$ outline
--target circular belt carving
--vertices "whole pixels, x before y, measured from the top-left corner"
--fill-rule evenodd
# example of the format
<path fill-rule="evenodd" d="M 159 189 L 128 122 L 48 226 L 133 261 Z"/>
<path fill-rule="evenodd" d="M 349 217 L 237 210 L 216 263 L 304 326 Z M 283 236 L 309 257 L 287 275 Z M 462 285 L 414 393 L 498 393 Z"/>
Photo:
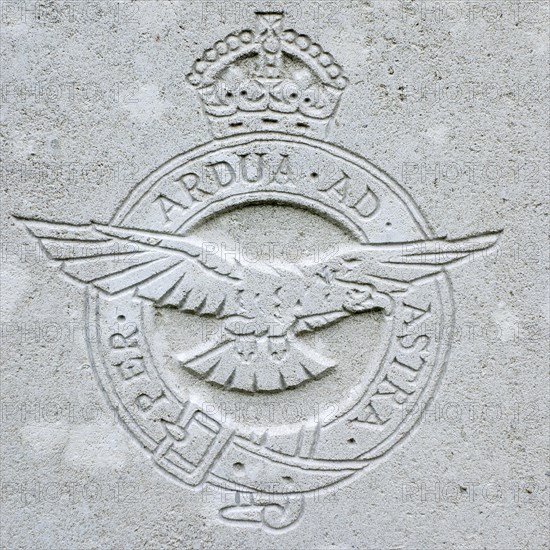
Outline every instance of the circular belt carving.
<path fill-rule="evenodd" d="M 312 265 L 301 265 L 305 286 L 299 294 L 315 330 L 332 321 L 315 293 L 340 286 L 347 291 L 333 293 L 343 319 L 354 314 L 354 307 L 343 299 L 358 290 L 357 314 L 372 310 L 383 310 L 382 348 L 373 360 L 378 369 L 357 381 L 348 399 L 327 422 L 315 417 L 291 426 L 258 426 L 253 431 L 234 422 L 227 424 L 203 403 L 183 398 L 164 380 L 157 365 L 164 360 L 156 356 L 149 340 L 154 339 L 149 302 L 159 305 L 155 292 L 163 292 L 164 305 L 176 306 L 166 294 L 178 274 L 164 282 L 159 280 L 167 264 L 145 272 L 140 296 L 128 293 L 114 299 L 92 291 L 89 300 L 90 325 L 100 337 L 90 339 L 102 385 L 134 434 L 153 455 L 159 466 L 190 485 L 204 482 L 275 494 L 300 494 L 332 486 L 375 462 L 410 430 L 420 409 L 414 403 L 425 402 L 434 388 L 446 358 L 448 342 L 426 334 L 426 326 L 449 326 L 454 322 L 450 286 L 442 268 L 409 266 L 407 253 L 414 255 L 419 251 L 383 241 L 390 224 L 404 242 L 424 241 L 432 236 L 416 208 L 395 183 L 364 160 L 334 146 L 306 138 L 259 134 L 221 140 L 175 159 L 143 183 L 133 197 L 112 220 L 111 226 L 141 231 L 144 239 L 158 234 L 191 237 L 193 229 L 209 219 L 250 204 L 287 205 L 311 211 L 341 227 L 357 244 L 357 250 Z M 315 384 L 326 369 L 346 368 L 329 357 L 317 357 L 314 351 L 300 346 L 295 352 L 290 334 L 289 360 L 281 362 L 276 378 L 263 379 L 266 357 L 259 355 L 257 365 L 248 366 L 237 352 L 239 337 L 221 346 L 221 353 L 191 355 L 180 365 L 203 379 L 205 384 L 213 380 L 220 395 L 238 389 L 260 396 L 265 391 L 293 391 L 291 384 Z M 230 281 L 228 287 L 251 284 L 253 293 L 270 292 L 272 287 L 248 276 Z M 344 265 L 331 281 L 322 279 L 324 269 L 340 262 Z M 383 257 L 346 258 L 369 248 L 369 243 Z M 365 267 L 373 260 L 389 264 L 387 274 Z M 370 304 L 362 305 L 361 290 L 368 288 Z M 249 385 L 246 371 L 254 367 L 255 382 Z M 288 284 L 286 276 L 273 275 L 277 284 Z M 296 374 L 292 369 L 298 364 L 306 365 L 304 371 Z M 233 383 L 241 377 L 241 388 Z M 275 341 L 286 334 L 272 336 Z M 171 350 L 175 355 L 184 350 Z"/>

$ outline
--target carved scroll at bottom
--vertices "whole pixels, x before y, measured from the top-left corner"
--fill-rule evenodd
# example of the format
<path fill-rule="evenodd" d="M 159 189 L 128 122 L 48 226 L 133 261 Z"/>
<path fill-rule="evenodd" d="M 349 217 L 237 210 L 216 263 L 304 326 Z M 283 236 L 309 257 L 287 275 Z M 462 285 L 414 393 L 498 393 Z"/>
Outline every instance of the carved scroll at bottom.
<path fill-rule="evenodd" d="M 220 508 L 220 518 L 224 521 L 232 523 L 247 524 L 268 529 L 281 530 L 295 524 L 302 516 L 304 509 L 304 495 L 289 495 L 283 496 L 252 493 L 235 492 L 235 504 Z"/>

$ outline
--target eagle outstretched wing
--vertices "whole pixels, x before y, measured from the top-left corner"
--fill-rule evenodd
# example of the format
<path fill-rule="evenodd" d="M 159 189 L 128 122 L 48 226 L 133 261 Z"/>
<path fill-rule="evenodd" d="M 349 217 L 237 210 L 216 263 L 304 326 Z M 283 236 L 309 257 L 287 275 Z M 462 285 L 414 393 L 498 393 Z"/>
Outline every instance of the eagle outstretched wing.
<path fill-rule="evenodd" d="M 220 318 L 239 314 L 242 309 L 239 303 L 240 266 L 236 263 L 231 264 L 212 254 L 205 254 L 201 244 L 180 236 L 160 234 L 97 224 L 78 226 L 30 220 L 21 220 L 32 234 L 38 239 L 50 258 L 61 262 L 63 271 L 72 278 L 80 282 L 93 285 L 107 294 L 114 295 L 134 289 L 138 296 L 151 300 L 158 305 L 176 308 L 203 315 L 213 315 Z"/>
<path fill-rule="evenodd" d="M 422 241 L 376 244 L 370 244 L 348 249 L 325 262 L 306 265 L 304 268 L 309 276 L 325 277 L 330 282 L 370 284 L 376 287 L 378 291 L 387 292 L 405 290 L 412 283 L 429 279 L 439 274 L 444 268 L 453 266 L 461 262 L 475 260 L 495 248 L 501 232 L 494 232 L 481 235 L 453 240 L 444 238 Z"/>
<path fill-rule="evenodd" d="M 363 245 L 359 247 L 350 248 L 324 262 L 314 262 L 303 264 L 300 268 L 308 284 L 307 298 L 296 326 L 296 333 L 309 332 L 323 328 L 353 314 L 375 309 L 384 310 L 388 315 L 392 310 L 393 299 L 392 293 L 406 292 L 412 284 L 426 282 L 441 273 L 444 268 L 477 258 L 495 248 L 501 232 L 496 232 L 483 235 L 451 240 L 445 238 L 423 241 Z"/>
<path fill-rule="evenodd" d="M 248 391 L 278 391 L 319 377 L 335 367 L 335 362 L 318 354 L 292 336 L 320 329 L 354 314 L 379 309 L 391 314 L 394 303 L 393 293 L 405 292 L 411 284 L 418 284 L 437 276 L 444 268 L 475 257 L 494 247 L 500 235 L 496 233 L 456 240 L 438 239 L 426 241 L 365 245 L 348 249 L 327 261 L 267 270 L 262 265 L 246 266 L 236 261 L 228 262 L 206 250 L 202 243 L 181 236 L 96 224 L 78 226 L 29 220 L 21 220 L 42 245 L 51 258 L 60 262 L 64 272 L 73 279 L 93 286 L 110 295 L 133 291 L 137 296 L 150 300 L 160 307 L 171 307 L 201 315 L 211 315 L 224 320 L 224 338 L 211 341 L 177 357 L 182 365 L 200 377 L 229 389 Z M 252 328 L 238 326 L 243 318 L 252 322 Z M 270 332 L 270 325 L 278 326 L 281 331 Z M 237 326 L 225 326 L 237 317 Z"/>

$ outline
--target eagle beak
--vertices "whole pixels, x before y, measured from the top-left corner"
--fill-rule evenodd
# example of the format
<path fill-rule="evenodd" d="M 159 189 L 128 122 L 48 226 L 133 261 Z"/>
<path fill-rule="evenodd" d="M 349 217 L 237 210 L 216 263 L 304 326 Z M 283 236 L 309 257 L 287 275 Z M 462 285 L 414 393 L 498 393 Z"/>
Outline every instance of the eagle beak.
<path fill-rule="evenodd" d="M 376 292 L 373 294 L 373 298 L 380 308 L 384 310 L 386 316 L 389 316 L 393 314 L 395 307 L 395 302 L 393 298 L 388 294 L 380 292 Z"/>
<path fill-rule="evenodd" d="M 360 313 L 375 310 L 383 310 L 386 316 L 390 316 L 393 312 L 395 306 L 393 298 L 389 294 L 377 291 L 370 285 L 364 285 L 368 288 L 365 290 L 356 290 L 354 295 L 350 296 L 350 300 L 343 306 L 345 310 L 352 313 Z"/>

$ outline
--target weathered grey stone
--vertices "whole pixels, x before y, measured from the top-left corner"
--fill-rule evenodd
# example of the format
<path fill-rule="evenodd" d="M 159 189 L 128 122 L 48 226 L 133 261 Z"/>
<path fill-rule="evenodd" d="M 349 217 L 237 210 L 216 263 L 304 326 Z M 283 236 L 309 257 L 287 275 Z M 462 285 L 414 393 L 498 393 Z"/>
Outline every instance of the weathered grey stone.
<path fill-rule="evenodd" d="M 548 377 L 547 222 L 548 136 L 548 11 L 542 2 L 525 5 L 484 2 L 160 2 L 3 4 L 3 118 L 6 123 L 3 170 L 2 305 L 3 546 L 7 548 L 500 548 L 548 548 Z"/>

